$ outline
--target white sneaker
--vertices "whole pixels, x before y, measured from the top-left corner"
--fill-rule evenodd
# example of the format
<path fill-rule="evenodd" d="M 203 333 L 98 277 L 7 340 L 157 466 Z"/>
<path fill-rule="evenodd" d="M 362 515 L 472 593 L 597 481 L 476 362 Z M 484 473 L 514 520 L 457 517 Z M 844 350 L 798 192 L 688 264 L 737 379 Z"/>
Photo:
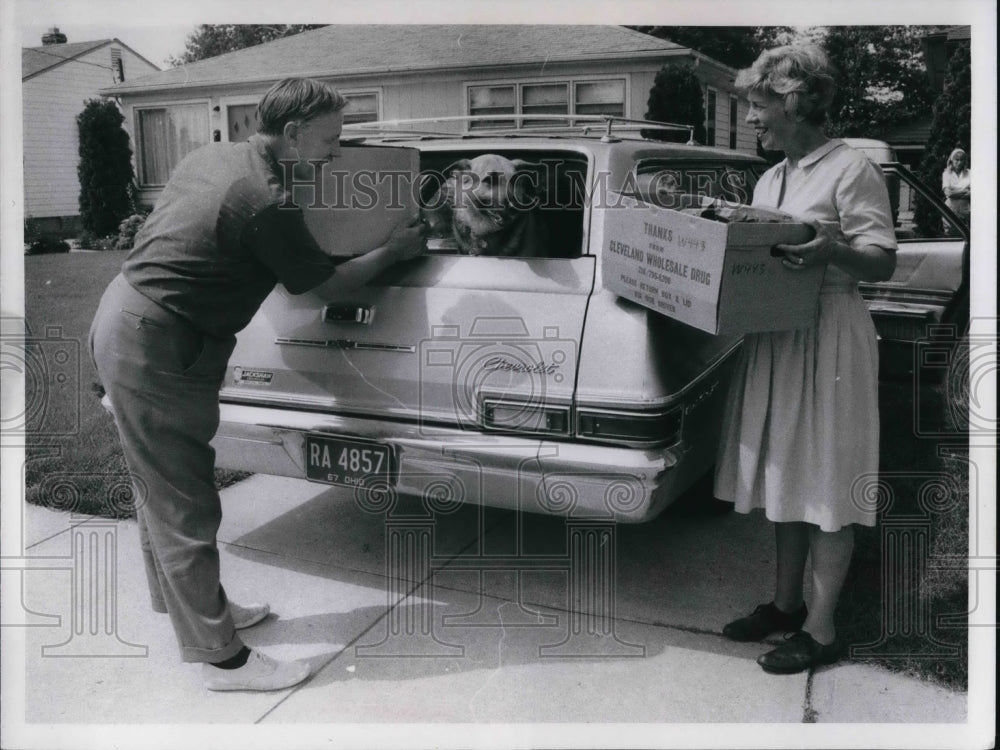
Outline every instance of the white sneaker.
<path fill-rule="evenodd" d="M 269 614 L 270 608 L 268 604 L 252 604 L 245 607 L 230 601 L 229 606 L 230 612 L 236 629 L 243 629 L 248 628 L 260 622 Z"/>
<path fill-rule="evenodd" d="M 204 685 L 210 691 L 267 691 L 284 689 L 300 683 L 310 675 L 310 667 L 307 662 L 299 660 L 281 662 L 254 650 L 251 650 L 246 665 L 235 669 L 221 669 L 205 662 L 202 666 L 202 674 Z"/>

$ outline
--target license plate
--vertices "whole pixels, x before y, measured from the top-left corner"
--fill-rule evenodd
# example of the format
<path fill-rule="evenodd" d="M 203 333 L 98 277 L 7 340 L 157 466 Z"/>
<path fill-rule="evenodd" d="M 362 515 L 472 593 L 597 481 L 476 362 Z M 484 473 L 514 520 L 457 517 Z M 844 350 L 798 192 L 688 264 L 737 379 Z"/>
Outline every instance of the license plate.
<path fill-rule="evenodd" d="M 376 483 L 382 487 L 395 485 L 394 457 L 392 449 L 387 445 L 355 439 L 318 435 L 307 435 L 305 443 L 306 459 L 306 476 L 308 480 L 343 486 L 365 489 L 371 489 Z"/>

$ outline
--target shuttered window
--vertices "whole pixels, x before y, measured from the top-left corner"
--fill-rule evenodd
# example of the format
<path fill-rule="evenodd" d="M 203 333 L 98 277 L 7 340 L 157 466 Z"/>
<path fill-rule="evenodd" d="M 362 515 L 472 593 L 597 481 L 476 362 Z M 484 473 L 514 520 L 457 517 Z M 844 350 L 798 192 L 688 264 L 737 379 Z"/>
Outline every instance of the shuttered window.
<path fill-rule="evenodd" d="M 729 96 L 730 110 L 729 124 L 730 126 L 729 141 L 729 148 L 735 150 L 738 145 L 738 98 L 735 96 Z"/>
<path fill-rule="evenodd" d="M 716 146 L 716 121 L 717 93 L 715 89 L 708 88 L 706 92 L 706 120 L 705 124 L 706 130 L 706 145 L 711 146 Z"/>

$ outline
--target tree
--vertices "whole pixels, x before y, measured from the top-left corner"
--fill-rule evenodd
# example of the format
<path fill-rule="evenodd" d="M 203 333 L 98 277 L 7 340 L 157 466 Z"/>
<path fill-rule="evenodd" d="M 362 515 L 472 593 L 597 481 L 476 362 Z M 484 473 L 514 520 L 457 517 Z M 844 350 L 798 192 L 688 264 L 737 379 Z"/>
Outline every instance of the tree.
<path fill-rule="evenodd" d="M 197 30 L 188 36 L 186 43 L 186 51 L 179 57 L 171 57 L 168 61 L 171 65 L 176 66 L 197 61 L 253 46 L 321 27 L 324 25 L 269 25 L 224 24 L 220 25 L 200 25 Z"/>
<path fill-rule="evenodd" d="M 833 104 L 826 130 L 830 136 L 879 138 L 894 125 L 910 120 L 926 112 L 931 105 L 931 93 L 928 86 L 920 39 L 928 32 L 928 27 L 906 26 L 838 26 L 828 28 L 823 43 L 832 62 L 839 72 L 838 94 Z"/>
<path fill-rule="evenodd" d="M 653 86 L 650 91 L 647 106 L 646 119 L 673 123 L 694 125 L 694 140 L 704 144 L 706 137 L 705 114 L 701 84 L 690 64 L 668 64 L 656 74 Z M 687 142 L 689 133 L 677 131 L 645 130 L 641 133 L 646 137 L 669 142 Z"/>
<path fill-rule="evenodd" d="M 123 129 L 124 118 L 112 100 L 89 100 L 77 118 L 79 134 L 79 155 L 78 174 L 80 186 L 79 205 L 83 228 L 99 236 L 104 236 L 117 232 L 120 221 L 132 213 L 132 189 L 134 179 L 128 133 Z"/>
<path fill-rule="evenodd" d="M 960 44 L 950 58 L 943 89 L 934 103 L 931 129 L 927 146 L 918 171 L 921 178 L 928 186 L 940 189 L 941 176 L 951 151 L 956 148 L 962 148 L 969 155 L 970 161 L 972 92 L 971 65 L 971 52 L 969 44 Z M 918 226 L 926 236 L 935 236 L 941 228 L 927 224 L 937 219 L 937 212 L 924 210 L 925 202 L 919 196 L 914 210 Z"/>

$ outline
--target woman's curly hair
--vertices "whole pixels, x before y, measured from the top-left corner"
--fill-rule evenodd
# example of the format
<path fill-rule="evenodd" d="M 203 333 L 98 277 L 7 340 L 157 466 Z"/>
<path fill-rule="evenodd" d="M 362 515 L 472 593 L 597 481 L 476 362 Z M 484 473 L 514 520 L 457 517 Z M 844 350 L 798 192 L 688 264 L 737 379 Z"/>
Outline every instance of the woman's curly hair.
<path fill-rule="evenodd" d="M 822 48 L 816 45 L 787 45 L 764 51 L 750 67 L 739 71 L 735 82 L 737 89 L 744 93 L 755 92 L 784 97 L 784 111 L 791 116 L 801 116 L 808 122 L 819 125 L 825 121 L 837 90 L 837 72 Z"/>

